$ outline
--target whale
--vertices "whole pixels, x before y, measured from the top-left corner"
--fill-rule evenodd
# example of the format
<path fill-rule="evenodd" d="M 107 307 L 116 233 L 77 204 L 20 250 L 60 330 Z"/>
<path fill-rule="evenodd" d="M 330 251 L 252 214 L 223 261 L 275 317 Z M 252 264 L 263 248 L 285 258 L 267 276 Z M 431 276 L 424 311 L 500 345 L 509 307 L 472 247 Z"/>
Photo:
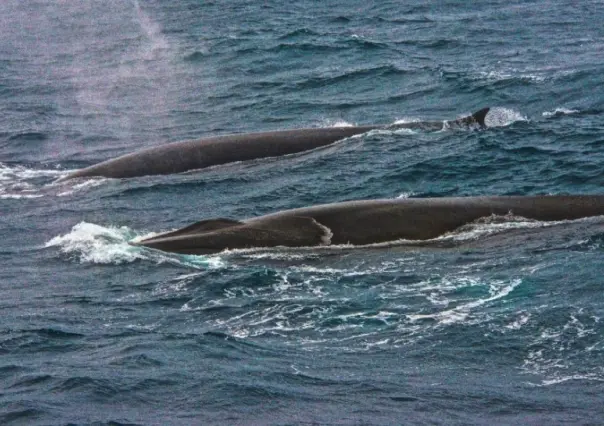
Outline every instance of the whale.
<path fill-rule="evenodd" d="M 604 195 L 542 195 L 538 196 L 494 196 L 415 198 L 359 200 L 297 208 L 241 220 L 225 218 L 205 219 L 183 228 L 137 241 L 132 240 L 131 244 L 173 253 L 202 255 L 218 253 L 227 249 L 271 248 L 278 247 L 321 247 L 346 244 L 361 246 L 405 240 L 425 241 L 439 237 L 482 218 L 511 215 L 540 221 L 561 221 L 604 215 Z"/>
<path fill-rule="evenodd" d="M 485 127 L 485 117 L 491 108 L 484 108 L 471 115 L 451 121 L 431 121 L 403 123 L 392 125 L 377 125 L 321 128 L 308 128 L 216 136 L 194 140 L 176 142 L 140 150 L 72 172 L 56 181 L 61 182 L 77 178 L 101 177 L 110 178 L 131 178 L 152 175 L 164 175 L 180 173 L 228 163 L 272 157 L 278 157 L 310 150 L 332 144 L 343 139 L 377 129 L 398 129 L 403 128 L 429 130 L 439 130 L 444 128 L 477 127 Z"/>

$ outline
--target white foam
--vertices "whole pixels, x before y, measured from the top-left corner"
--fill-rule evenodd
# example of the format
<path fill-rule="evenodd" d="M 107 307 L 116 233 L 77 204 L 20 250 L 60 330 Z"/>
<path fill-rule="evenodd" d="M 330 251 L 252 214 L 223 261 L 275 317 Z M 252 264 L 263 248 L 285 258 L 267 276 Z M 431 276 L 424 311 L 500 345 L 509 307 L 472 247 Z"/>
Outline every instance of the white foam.
<path fill-rule="evenodd" d="M 278 273 L 281 279 L 268 286 L 251 289 L 245 286 L 226 289 L 222 301 L 194 301 L 181 306 L 182 311 L 203 310 L 232 299 L 234 303 L 240 303 L 240 298 L 275 301 L 269 305 L 252 305 L 246 312 L 218 320 L 210 321 L 210 326 L 215 327 L 231 335 L 244 336 L 277 335 L 295 337 L 295 345 L 302 344 L 305 349 L 312 350 L 315 345 L 327 346 L 334 345 L 340 349 L 354 352 L 382 345 L 393 347 L 404 345 L 425 337 L 432 325 L 418 323 L 406 315 L 416 304 L 400 304 L 401 297 L 416 299 L 426 294 L 434 295 L 438 303 L 433 304 L 442 312 L 434 318 L 440 327 L 455 323 L 474 324 L 485 321 L 490 318 L 480 306 L 505 297 L 520 281 L 499 281 L 485 282 L 478 277 L 468 276 L 466 271 L 461 271 L 461 276 L 446 277 L 438 282 L 432 281 L 412 284 L 395 284 L 387 282 L 372 290 L 372 297 L 392 299 L 393 303 L 384 303 L 375 311 L 339 309 L 347 304 L 346 300 L 334 285 L 343 277 L 358 273 L 371 274 L 406 270 L 405 264 L 411 267 L 416 266 L 417 257 L 406 257 L 371 266 L 362 271 L 327 267 L 303 266 L 288 267 Z M 354 300 L 365 293 L 366 289 L 353 286 L 344 293 Z M 468 292 L 458 290 L 474 286 L 487 287 L 488 293 L 477 300 L 475 289 Z M 405 337 L 398 339 L 383 336 L 385 330 L 395 331 Z M 451 309 L 442 309 L 453 304 L 458 305 Z"/>
<path fill-rule="evenodd" d="M 131 235 L 131 231 L 125 227 L 118 228 L 110 227 L 104 227 L 90 223 L 82 222 L 73 227 L 70 233 L 64 235 L 55 237 L 46 243 L 44 247 L 59 247 L 62 253 L 76 255 L 82 263 L 96 263 L 105 264 L 112 263 L 116 264 L 133 261 L 142 258 L 141 254 L 131 246 L 127 244 L 128 237 Z"/>
<path fill-rule="evenodd" d="M 473 222 L 463 226 L 453 231 L 435 239 L 436 241 L 440 240 L 445 241 L 450 240 L 459 242 L 478 239 L 481 237 L 503 232 L 504 231 L 522 228 L 526 229 L 547 227 L 562 223 L 564 221 L 552 222 L 544 222 L 513 215 L 512 213 L 505 216 L 497 215 L 492 215 L 488 217 L 479 219 Z"/>
<path fill-rule="evenodd" d="M 479 73 L 480 77 L 493 81 L 504 81 L 513 79 L 517 79 L 534 82 L 540 83 L 546 80 L 546 76 L 534 73 L 528 73 L 517 69 L 513 69 L 508 71 L 483 71 Z"/>
<path fill-rule="evenodd" d="M 492 107 L 488 112 L 484 120 L 486 127 L 505 127 L 510 125 L 516 122 L 524 121 L 528 121 L 528 118 L 523 115 L 515 110 L 502 107 Z"/>
<path fill-rule="evenodd" d="M 47 248 L 55 247 L 59 248 L 60 252 L 78 260 L 82 263 L 105 264 L 118 264 L 129 263 L 139 260 L 148 260 L 158 263 L 166 263 L 195 268 L 220 268 L 224 266 L 224 262 L 219 257 L 189 256 L 180 256 L 130 245 L 129 242 L 136 238 L 137 233 L 127 227 L 107 227 L 85 222 L 80 222 L 74 226 L 70 232 L 53 238 L 43 246 Z M 156 233 L 144 235 L 137 238 L 148 237 Z"/>
<path fill-rule="evenodd" d="M 301 272 L 308 273 L 325 274 L 329 275 L 340 274 L 346 274 L 350 272 L 350 270 L 331 268 L 320 268 L 312 266 L 306 265 L 301 266 L 295 266 L 291 267 L 291 270 Z"/>
<path fill-rule="evenodd" d="M 57 196 L 61 197 L 65 196 L 69 196 L 87 189 L 99 186 L 104 184 L 109 179 L 94 177 L 96 178 L 89 179 L 82 182 L 77 183 L 74 185 L 70 186 L 67 190 L 57 193 Z"/>
<path fill-rule="evenodd" d="M 604 381 L 604 377 L 602 377 L 596 374 L 574 374 L 576 375 L 563 376 L 550 379 L 543 380 L 541 383 L 542 386 L 549 386 L 562 383 L 573 380 L 601 381 L 600 382 Z"/>
<path fill-rule="evenodd" d="M 66 173 L 58 170 L 36 169 L 29 168 L 22 166 L 10 166 L 0 162 L 0 199 L 29 199 L 42 197 L 46 195 L 44 181 L 50 179 L 54 179 Z"/>
<path fill-rule="evenodd" d="M 404 198 L 409 198 L 413 196 L 414 194 L 414 192 L 404 192 L 400 194 L 395 198 L 399 199 Z"/>
<path fill-rule="evenodd" d="M 417 118 L 408 118 L 404 117 L 406 118 L 397 119 L 391 124 L 384 128 L 371 130 L 377 134 L 383 134 L 406 135 L 410 135 L 419 133 L 420 127 L 416 128 L 416 129 L 403 126 L 406 124 L 422 122 Z M 444 121 L 443 124 L 444 127 Z"/>
<path fill-rule="evenodd" d="M 0 182 L 23 180 L 45 177 L 57 177 L 65 173 L 64 171 L 43 169 L 32 169 L 21 166 L 10 166 L 0 162 Z"/>
<path fill-rule="evenodd" d="M 321 127 L 332 127 L 336 128 L 343 127 L 353 127 L 356 125 L 353 123 L 351 123 L 345 120 L 335 120 L 326 119 L 321 123 Z"/>
<path fill-rule="evenodd" d="M 39 198 L 44 196 L 41 194 L 23 194 L 25 193 L 17 194 L 4 194 L 0 193 L 0 199 L 26 199 Z"/>
<path fill-rule="evenodd" d="M 407 318 L 413 322 L 424 319 L 432 319 L 443 325 L 447 325 L 464 321 L 470 314 L 473 309 L 481 306 L 487 303 L 503 298 L 512 292 L 515 288 L 521 284 L 522 280 L 518 279 L 514 279 L 509 284 L 501 286 L 502 282 L 492 282 L 489 287 L 490 296 L 485 298 L 479 299 L 463 304 L 459 305 L 454 308 L 431 314 L 417 314 L 407 315 Z"/>
<path fill-rule="evenodd" d="M 256 252 L 248 253 L 243 254 L 248 258 L 262 260 L 260 259 L 279 260 L 294 260 L 311 259 L 319 257 L 319 254 L 315 253 L 293 253 L 276 251 L 268 249 L 266 249 L 270 251 L 265 251 L 259 248 Z"/>
<path fill-rule="evenodd" d="M 561 107 L 559 107 L 552 111 L 546 111 L 542 113 L 542 116 L 547 118 L 557 116 L 564 115 L 568 115 L 575 114 L 581 112 L 578 110 Z"/>
<path fill-rule="evenodd" d="M 519 316 L 516 320 L 509 324 L 505 326 L 508 329 L 513 330 L 517 330 L 521 329 L 524 325 L 528 323 L 529 319 L 531 318 L 531 314 L 529 313 L 523 313 L 519 315 Z"/>
<path fill-rule="evenodd" d="M 529 346 L 529 350 L 521 368 L 527 373 L 542 377 L 540 383 L 530 383 L 535 386 L 549 386 L 572 380 L 581 380 L 604 381 L 604 368 L 597 363 L 593 362 L 592 350 L 602 342 L 593 343 L 593 335 L 598 335 L 598 327 L 599 317 L 585 315 L 582 307 L 561 317 L 565 322 L 543 329 Z M 539 308 L 548 308 L 548 306 L 543 306 Z"/>
<path fill-rule="evenodd" d="M 401 125 L 412 123 L 418 123 L 422 121 L 418 118 L 408 117 L 402 117 L 404 118 L 396 119 L 392 124 L 392 126 Z"/>

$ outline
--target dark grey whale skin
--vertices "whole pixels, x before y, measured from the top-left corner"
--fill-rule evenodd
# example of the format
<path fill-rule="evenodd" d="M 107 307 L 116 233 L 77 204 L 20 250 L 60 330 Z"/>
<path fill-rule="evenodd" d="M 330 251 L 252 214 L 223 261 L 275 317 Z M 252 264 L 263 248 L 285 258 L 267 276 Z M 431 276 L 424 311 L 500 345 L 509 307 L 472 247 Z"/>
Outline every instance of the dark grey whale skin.
<path fill-rule="evenodd" d="M 406 123 L 393 126 L 367 126 L 299 129 L 219 136 L 167 144 L 130 153 L 74 172 L 57 180 L 59 182 L 84 177 L 130 178 L 149 175 L 163 175 L 179 173 L 202 168 L 229 163 L 271 157 L 276 157 L 310 150 L 331 144 L 346 138 L 380 128 L 414 128 L 430 130 L 440 130 L 445 124 L 449 127 L 479 126 L 484 127 L 484 119 L 490 108 L 485 108 L 469 116 L 456 120 L 444 122 L 422 122 Z"/>
<path fill-rule="evenodd" d="M 171 252 L 189 254 L 212 254 L 228 249 L 272 247 L 316 247 L 334 244 L 345 244 L 362 245 L 400 240 L 426 240 L 435 238 L 481 218 L 493 215 L 513 215 L 541 221 L 557 221 L 604 215 L 604 195 L 563 195 L 559 196 L 496 196 L 370 200 L 352 201 L 294 209 L 240 221 L 220 218 L 201 221 L 176 231 L 163 234 L 131 244 Z"/>

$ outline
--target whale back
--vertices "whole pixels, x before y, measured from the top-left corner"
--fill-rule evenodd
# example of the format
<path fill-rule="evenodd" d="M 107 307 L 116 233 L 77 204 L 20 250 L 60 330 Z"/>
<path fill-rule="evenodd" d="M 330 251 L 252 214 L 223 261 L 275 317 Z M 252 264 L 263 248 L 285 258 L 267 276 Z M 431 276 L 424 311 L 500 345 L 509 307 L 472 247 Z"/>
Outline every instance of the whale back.
<path fill-rule="evenodd" d="M 604 195 L 579 196 L 513 196 L 491 197 L 460 197 L 382 200 L 365 200 L 321 205 L 284 211 L 240 221 L 225 219 L 202 221 L 179 230 L 141 241 L 137 244 L 162 250 L 183 253 L 214 253 L 226 249 L 285 246 L 290 247 L 317 246 L 336 244 L 364 245 L 401 240 L 431 240 L 484 217 L 512 215 L 542 221 L 557 221 L 604 215 Z"/>
<path fill-rule="evenodd" d="M 60 181 L 81 177 L 89 177 L 98 176 L 114 178 L 128 178 L 149 175 L 168 175 L 218 165 L 261 158 L 276 157 L 310 150 L 331 144 L 343 139 L 372 130 L 377 126 L 314 128 L 219 136 L 187 141 L 177 142 L 141 150 L 99 163 L 77 171 L 59 180 Z"/>

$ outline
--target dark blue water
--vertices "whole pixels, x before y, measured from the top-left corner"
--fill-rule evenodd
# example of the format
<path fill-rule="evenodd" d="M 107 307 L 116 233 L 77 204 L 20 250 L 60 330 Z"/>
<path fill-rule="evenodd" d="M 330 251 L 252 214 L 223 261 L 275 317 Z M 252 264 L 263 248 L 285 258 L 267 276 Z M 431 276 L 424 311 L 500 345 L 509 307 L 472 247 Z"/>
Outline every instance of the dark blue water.
<path fill-rule="evenodd" d="M 245 218 L 289 208 L 354 199 L 470 195 L 604 193 L 604 10 L 598 1 L 373 2 L 359 1 L 177 1 L 4 0 L 0 4 L 0 314 L 0 424 L 596 424 L 604 421 L 604 222 L 599 218 L 554 224 L 492 218 L 452 233 L 428 248 L 415 245 L 354 248 L 231 251 L 208 257 L 171 255 L 129 246 L 129 239 L 215 217 Z M 287 128 L 453 119 L 486 106 L 496 107 L 486 130 L 380 131 L 342 141 L 330 147 L 285 158 L 233 164 L 180 175 L 119 180 L 102 179 L 53 184 L 55 179 L 73 170 L 144 147 L 210 135 Z"/>

